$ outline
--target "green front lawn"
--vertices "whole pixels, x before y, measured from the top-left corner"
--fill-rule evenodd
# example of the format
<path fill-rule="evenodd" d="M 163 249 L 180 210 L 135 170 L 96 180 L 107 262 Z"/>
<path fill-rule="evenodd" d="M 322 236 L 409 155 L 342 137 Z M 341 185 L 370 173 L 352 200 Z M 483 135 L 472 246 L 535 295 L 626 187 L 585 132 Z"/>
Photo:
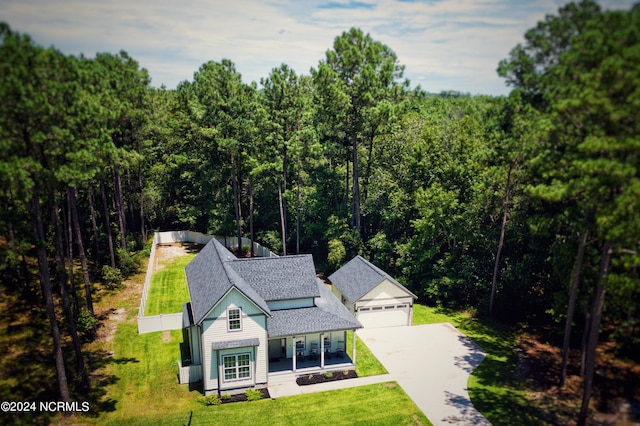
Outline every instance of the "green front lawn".
<path fill-rule="evenodd" d="M 79 423 L 108 424 L 164 425 L 186 424 L 283 425 L 359 424 L 376 425 L 401 424 L 431 424 L 412 401 L 396 383 L 392 382 L 326 392 L 322 392 L 268 400 L 228 404 L 220 406 L 205 406 L 197 402 L 199 392 L 177 382 L 177 362 L 182 335 L 180 331 L 151 333 L 138 336 L 136 326 L 130 322 L 119 326 L 114 341 L 114 355 L 101 372 L 107 379 L 103 399 L 92 403 L 92 416 L 74 418 Z M 368 359 L 364 348 L 358 355 L 358 360 Z"/>

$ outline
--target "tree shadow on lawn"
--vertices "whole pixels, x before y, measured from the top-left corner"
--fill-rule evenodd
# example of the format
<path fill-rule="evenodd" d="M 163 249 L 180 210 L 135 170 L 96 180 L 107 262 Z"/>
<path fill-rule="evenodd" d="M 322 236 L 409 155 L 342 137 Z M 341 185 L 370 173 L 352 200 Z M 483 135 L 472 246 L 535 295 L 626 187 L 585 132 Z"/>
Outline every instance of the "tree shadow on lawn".
<path fill-rule="evenodd" d="M 470 367 L 473 372 L 469 382 L 468 393 L 475 408 L 479 411 L 494 425 L 502 425 L 525 424 L 530 425 L 549 424 L 549 414 L 543 412 L 531 404 L 524 396 L 524 384 L 517 374 L 518 356 L 516 349 L 516 332 L 515 327 L 510 327 L 491 319 L 474 317 L 462 317 L 457 319 L 457 327 L 473 341 L 460 337 L 461 341 L 471 350 L 469 355 L 456 360 L 456 364 L 468 372 Z M 477 345 L 487 353 L 483 360 Z"/>
<path fill-rule="evenodd" d="M 453 424 L 460 424 L 487 425 L 488 423 L 482 415 L 472 404 L 467 397 L 446 391 L 445 393 L 447 404 L 456 407 L 460 414 L 447 417 L 441 420 Z"/>
<path fill-rule="evenodd" d="M 462 345 L 466 347 L 468 351 L 465 355 L 454 357 L 455 365 L 470 374 L 479 366 L 484 359 L 486 355 L 485 351 L 479 346 L 467 337 L 460 335 L 458 338 Z"/>
<path fill-rule="evenodd" d="M 49 322 L 44 308 L 20 297 L 19 293 L 5 292 L 3 302 L 0 307 L 0 353 L 0 400 L 7 401 L 36 403 L 37 410 L 33 412 L 12 412 L 0 414 L 0 424 L 51 424 L 61 413 L 40 411 L 39 402 L 54 402 L 61 401 L 58 381 L 53 353 Z M 83 352 L 86 368 L 90 375 L 90 389 L 85 389 L 80 383 L 80 379 L 75 370 L 75 353 L 66 329 L 66 321 L 59 315 L 58 323 L 63 344 L 63 353 L 71 402 L 90 402 L 90 412 L 81 414 L 95 418 L 101 412 L 115 410 L 116 401 L 105 397 L 107 387 L 120 380 L 115 375 L 101 373 L 107 364 L 139 362 L 135 359 L 113 358 L 111 354 L 103 351 L 91 351 L 84 347 Z"/>
<path fill-rule="evenodd" d="M 102 373 L 109 364 L 116 364 L 118 365 L 141 362 L 135 358 L 114 358 L 111 353 L 99 350 L 85 353 L 89 370 L 92 372 L 91 377 L 91 386 L 89 391 L 77 396 L 79 400 L 87 400 L 90 404 L 90 411 L 84 415 L 91 417 L 97 417 L 104 412 L 112 412 L 116 410 L 116 405 L 118 401 L 112 398 L 106 398 L 108 387 L 118 382 L 120 378 L 114 374 L 106 374 Z"/>

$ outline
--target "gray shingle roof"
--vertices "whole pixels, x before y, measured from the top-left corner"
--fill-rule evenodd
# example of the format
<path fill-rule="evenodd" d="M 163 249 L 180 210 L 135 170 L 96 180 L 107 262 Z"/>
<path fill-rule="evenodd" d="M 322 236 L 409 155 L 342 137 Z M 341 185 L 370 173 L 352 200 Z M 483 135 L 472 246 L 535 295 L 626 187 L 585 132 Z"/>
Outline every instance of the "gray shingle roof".
<path fill-rule="evenodd" d="M 269 337 L 285 336 L 289 335 L 313 333 L 357 329 L 363 327 L 360 323 L 335 297 L 320 280 L 316 279 L 315 283 L 320 296 L 316 300 L 316 306 L 314 307 L 272 311 L 272 317 L 267 319 L 267 332 Z"/>
<path fill-rule="evenodd" d="M 267 314 L 267 331 L 269 336 L 283 336 L 297 334 L 355 329 L 363 327 L 316 276 L 312 255 L 303 255 L 266 258 L 238 259 L 219 242 L 213 238 L 185 268 L 191 303 L 185 306 L 185 319 L 189 322 L 200 323 L 209 312 L 231 288 L 236 288 Z M 300 298 L 314 298 L 316 307 L 288 309 L 271 311 L 265 301 L 295 299 Z M 215 343 L 217 345 L 235 345 L 232 341 Z M 247 346 L 246 342 L 240 341 L 243 345 Z"/>
<path fill-rule="evenodd" d="M 186 267 L 185 270 L 191 303 L 191 307 L 195 323 L 199 323 L 204 317 L 230 289 L 234 286 L 268 314 L 270 311 L 265 301 L 231 269 L 225 266 L 228 262 L 236 258 L 216 240 L 212 239 Z"/>
<path fill-rule="evenodd" d="M 316 280 L 315 266 L 311 255 L 296 255 L 283 257 L 240 259 L 229 264 L 231 268 L 261 296 L 264 300 L 269 301 L 315 297 L 319 296 Z"/>
<path fill-rule="evenodd" d="M 345 298 L 353 303 L 357 301 L 366 294 L 386 279 L 392 283 L 405 291 L 414 298 L 418 297 L 386 273 L 360 256 L 356 256 L 350 261 L 328 277 L 331 283 L 337 287 Z"/>
<path fill-rule="evenodd" d="M 259 346 L 261 341 L 257 338 L 250 338 L 248 339 L 222 341 L 212 342 L 212 349 L 216 350 L 223 349 L 228 349 L 246 347 Z"/>

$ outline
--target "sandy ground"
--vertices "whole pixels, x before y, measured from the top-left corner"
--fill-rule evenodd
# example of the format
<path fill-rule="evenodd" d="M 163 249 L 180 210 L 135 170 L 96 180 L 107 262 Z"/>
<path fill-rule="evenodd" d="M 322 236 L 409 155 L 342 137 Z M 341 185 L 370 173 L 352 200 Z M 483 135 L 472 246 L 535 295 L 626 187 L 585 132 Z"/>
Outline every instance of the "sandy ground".
<path fill-rule="evenodd" d="M 171 259 L 189 254 L 189 247 L 186 246 L 180 243 L 172 243 L 170 244 L 159 244 L 156 248 L 155 259 L 154 272 L 163 269 L 165 265 L 163 261 Z"/>

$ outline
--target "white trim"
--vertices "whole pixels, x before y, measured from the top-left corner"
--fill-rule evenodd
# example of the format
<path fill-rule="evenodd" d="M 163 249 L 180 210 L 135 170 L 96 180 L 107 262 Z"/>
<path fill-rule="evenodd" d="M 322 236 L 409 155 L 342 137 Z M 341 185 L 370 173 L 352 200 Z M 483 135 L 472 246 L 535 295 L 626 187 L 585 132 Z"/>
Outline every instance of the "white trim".
<path fill-rule="evenodd" d="M 267 312 L 257 304 L 248 296 L 243 292 L 236 286 L 232 285 L 220 298 L 202 318 L 199 323 L 200 324 L 207 320 L 214 320 L 217 318 L 209 318 L 210 315 L 233 290 L 235 290 L 241 295 L 250 303 L 255 306 L 258 310 L 264 313 L 268 317 L 273 316 Z"/>
<path fill-rule="evenodd" d="M 235 332 L 242 331 L 242 307 L 230 306 L 226 308 L 227 322 L 227 332 Z M 237 311 L 238 318 L 231 318 L 232 311 Z M 231 328 L 232 322 L 235 324 L 237 321 L 238 325 L 238 328 Z"/>
<path fill-rule="evenodd" d="M 252 378 L 251 365 L 251 352 L 244 352 L 240 353 L 221 355 L 222 375 L 222 379 L 224 383 L 239 381 L 249 380 Z M 234 358 L 234 365 L 227 367 L 225 363 L 225 358 Z M 248 357 L 248 363 L 240 365 L 239 362 L 239 358 L 244 356 Z M 246 368 L 247 370 L 248 376 L 240 377 L 240 368 Z M 227 370 L 234 373 L 235 377 L 228 379 L 226 376 Z"/>

